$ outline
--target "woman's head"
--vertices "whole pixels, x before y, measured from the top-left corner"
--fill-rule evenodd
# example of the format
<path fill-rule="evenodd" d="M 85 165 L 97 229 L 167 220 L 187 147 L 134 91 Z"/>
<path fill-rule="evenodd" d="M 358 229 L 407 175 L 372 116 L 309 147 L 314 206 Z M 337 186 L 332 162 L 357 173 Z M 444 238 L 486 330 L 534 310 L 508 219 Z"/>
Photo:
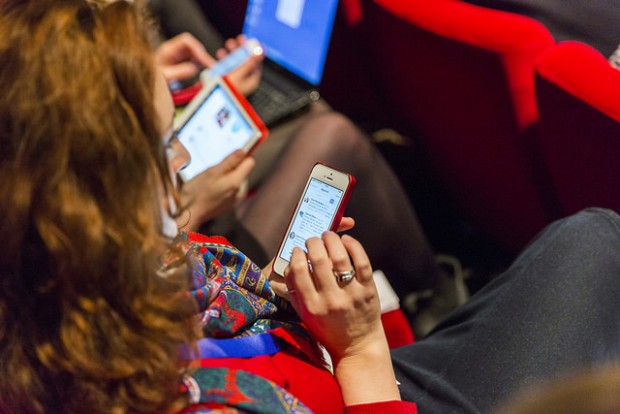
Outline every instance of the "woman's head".
<path fill-rule="evenodd" d="M 526 389 L 518 393 L 496 413 L 499 414 L 615 414 L 620 412 L 620 365 L 616 362 L 607 365 L 580 371 L 564 376 L 559 377 Z"/>
<path fill-rule="evenodd" d="M 78 412 L 88 405 L 91 412 L 111 412 L 124 409 L 149 411 L 167 405 L 176 385 L 175 347 L 192 336 L 186 320 L 193 307 L 181 293 L 183 285 L 174 278 L 163 279 L 155 273 L 168 240 L 162 235 L 161 201 L 172 192 L 162 137 L 173 115 L 162 115 L 170 105 L 155 104 L 155 86 L 158 81 L 143 19 L 134 5 L 124 2 L 104 3 L 84 0 L 6 0 L 0 4 L 0 91 L 0 212 L 0 237 L 4 248 L 0 249 L 0 412 Z M 158 99 L 165 101 L 165 93 L 160 91 Z"/>

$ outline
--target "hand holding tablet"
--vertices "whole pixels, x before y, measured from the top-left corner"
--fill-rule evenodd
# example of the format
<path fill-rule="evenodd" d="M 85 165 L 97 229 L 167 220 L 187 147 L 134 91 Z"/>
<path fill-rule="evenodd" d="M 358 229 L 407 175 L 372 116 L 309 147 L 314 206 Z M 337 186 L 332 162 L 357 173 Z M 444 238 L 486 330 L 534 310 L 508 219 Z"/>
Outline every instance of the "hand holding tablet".
<path fill-rule="evenodd" d="M 264 124 L 244 97 L 236 92 L 226 78 L 215 77 L 208 80 L 204 85 L 202 89 L 193 99 L 175 121 L 174 126 L 181 142 L 187 149 L 191 156 L 191 163 L 179 174 L 184 181 L 188 181 L 209 168 L 218 164 L 236 150 L 241 149 L 249 154 L 268 136 L 268 131 Z"/>

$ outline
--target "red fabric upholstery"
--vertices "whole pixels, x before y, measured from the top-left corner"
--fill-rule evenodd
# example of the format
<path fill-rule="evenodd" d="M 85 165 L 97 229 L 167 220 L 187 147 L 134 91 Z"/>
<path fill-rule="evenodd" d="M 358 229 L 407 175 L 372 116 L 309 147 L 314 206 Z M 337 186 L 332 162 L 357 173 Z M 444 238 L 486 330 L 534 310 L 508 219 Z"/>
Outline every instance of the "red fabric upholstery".
<path fill-rule="evenodd" d="M 363 12 L 360 0 L 341 0 L 341 6 L 344 12 L 347 23 L 352 26 L 358 24 L 361 20 L 363 16 Z"/>
<path fill-rule="evenodd" d="M 572 41 L 562 43 L 544 53 L 536 64 L 536 83 L 540 114 L 541 147 L 564 215 L 568 215 L 590 206 L 605 207 L 620 211 L 620 72 L 612 67 L 604 56 L 588 45 Z"/>
<path fill-rule="evenodd" d="M 553 217 L 553 206 L 545 202 L 535 162 L 529 158 L 528 143 L 534 135 L 534 126 L 538 117 L 535 99 L 533 71 L 534 60 L 540 52 L 553 44 L 552 36 L 541 24 L 529 18 L 483 8 L 451 0 L 376 0 L 364 3 L 363 18 L 358 28 L 364 33 L 370 69 L 386 95 L 393 115 L 419 135 L 429 164 L 457 205 L 474 223 L 512 250 L 518 250 Z"/>
<path fill-rule="evenodd" d="M 402 309 L 397 309 L 388 312 L 382 313 L 381 318 L 383 326 L 388 342 L 389 348 L 392 349 L 405 345 L 413 343 L 415 341 L 413 332 L 410 324 Z"/>

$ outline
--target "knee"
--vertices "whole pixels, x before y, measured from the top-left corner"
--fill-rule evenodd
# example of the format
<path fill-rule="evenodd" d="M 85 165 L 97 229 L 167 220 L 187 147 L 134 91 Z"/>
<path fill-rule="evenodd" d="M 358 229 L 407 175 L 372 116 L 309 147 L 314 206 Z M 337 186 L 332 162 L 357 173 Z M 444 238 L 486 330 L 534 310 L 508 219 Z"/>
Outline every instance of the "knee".
<path fill-rule="evenodd" d="M 580 277 L 584 277 L 591 281 L 602 280 L 610 276 L 615 282 L 620 272 L 620 216 L 613 211 L 597 208 L 590 208 L 556 222 L 550 226 L 526 251 L 524 256 L 532 256 L 547 263 L 556 270 L 562 269 L 562 273 L 574 273 L 577 269 Z"/>
<path fill-rule="evenodd" d="M 564 219 L 560 222 L 565 231 L 575 236 L 577 239 L 582 240 L 586 237 L 591 237 L 597 240 L 607 239 L 608 240 L 620 240 L 620 216 L 612 210 L 600 208 L 588 208 Z"/>
<path fill-rule="evenodd" d="M 353 151 L 359 151 L 370 145 L 370 140 L 349 118 L 337 112 L 329 112 L 315 117 L 309 122 L 311 128 L 315 129 L 317 133 L 313 135 L 313 143 L 317 148 L 321 148 L 327 153 L 339 152 L 340 153 L 349 153 Z"/>

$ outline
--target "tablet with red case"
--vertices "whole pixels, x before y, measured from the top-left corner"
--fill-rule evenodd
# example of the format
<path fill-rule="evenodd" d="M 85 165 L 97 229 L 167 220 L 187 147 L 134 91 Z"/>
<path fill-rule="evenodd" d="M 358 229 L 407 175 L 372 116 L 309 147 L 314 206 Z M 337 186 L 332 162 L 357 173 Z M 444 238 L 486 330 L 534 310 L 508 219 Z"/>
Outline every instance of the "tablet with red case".
<path fill-rule="evenodd" d="M 180 141 L 187 149 L 191 156 L 191 163 L 179 173 L 186 182 L 207 169 L 218 164 L 225 158 L 237 149 L 242 149 L 250 155 L 256 148 L 268 135 L 268 130 L 263 122 L 243 95 L 238 92 L 226 77 L 215 77 L 204 83 L 202 88 L 175 120 L 174 127 Z"/>

